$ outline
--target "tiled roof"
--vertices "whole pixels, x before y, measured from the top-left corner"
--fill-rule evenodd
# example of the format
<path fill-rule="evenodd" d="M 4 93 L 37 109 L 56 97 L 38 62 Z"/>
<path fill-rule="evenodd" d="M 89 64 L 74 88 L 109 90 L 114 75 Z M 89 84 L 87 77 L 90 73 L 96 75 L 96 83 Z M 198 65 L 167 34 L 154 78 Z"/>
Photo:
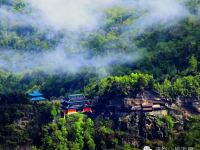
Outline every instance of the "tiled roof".
<path fill-rule="evenodd" d="M 35 97 L 38 96 L 42 96 L 43 94 L 38 91 L 34 91 L 31 93 L 29 93 L 29 96 Z"/>
<path fill-rule="evenodd" d="M 30 99 L 33 101 L 39 101 L 48 100 L 46 98 L 42 97 L 34 97 Z"/>

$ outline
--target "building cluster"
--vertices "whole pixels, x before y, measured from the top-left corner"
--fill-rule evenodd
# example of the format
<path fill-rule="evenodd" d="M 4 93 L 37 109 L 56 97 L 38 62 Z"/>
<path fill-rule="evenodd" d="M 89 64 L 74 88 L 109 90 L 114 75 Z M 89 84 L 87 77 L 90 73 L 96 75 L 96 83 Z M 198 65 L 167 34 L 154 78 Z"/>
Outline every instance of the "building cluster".
<path fill-rule="evenodd" d="M 108 102 L 110 103 L 108 104 L 102 104 L 106 107 L 100 107 L 99 103 L 96 104 L 94 108 L 95 108 L 95 112 L 105 113 L 103 114 L 122 116 L 128 113 L 133 112 L 143 112 L 148 113 L 148 114 L 157 116 L 161 115 L 166 114 L 167 110 L 171 110 L 172 103 L 163 97 L 162 97 L 157 93 L 153 91 L 143 91 L 145 92 L 139 94 L 134 98 L 127 97 L 122 99 L 118 97 L 114 98 Z M 74 95 L 69 95 L 66 99 L 65 97 L 55 98 L 51 99 L 51 101 L 61 101 L 61 106 L 60 108 L 63 115 L 63 116 L 79 112 L 86 113 L 91 113 L 92 111 L 92 101 L 87 99 L 83 94 L 72 94 Z M 34 91 L 31 93 L 29 93 L 29 97 L 31 101 L 36 102 L 42 102 L 46 100 L 48 100 L 42 96 L 44 95 L 38 91 Z M 196 103 L 193 103 L 192 107 L 196 109 L 197 112 L 200 112 L 200 106 L 199 102 L 194 102 Z M 179 100 L 180 102 L 184 102 L 183 100 Z"/>
<path fill-rule="evenodd" d="M 125 98 L 124 101 L 124 107 L 132 111 L 152 111 L 161 110 L 165 108 L 168 104 L 160 100 L 149 99 L 147 100 L 148 99 L 138 98 L 140 99 L 136 98 L 138 99 L 129 98 Z"/>
<path fill-rule="evenodd" d="M 158 93 L 157 93 L 153 91 L 145 91 L 141 94 L 137 95 L 137 97 L 133 99 L 134 98 L 125 98 L 124 100 L 124 104 L 125 108 L 127 108 L 133 111 L 138 111 L 138 110 L 140 111 L 141 110 L 145 112 L 152 111 L 157 111 L 165 109 L 167 106 L 168 108 L 169 103 L 165 98 L 161 98 Z"/>
<path fill-rule="evenodd" d="M 69 95 L 67 99 L 66 99 L 62 102 L 61 103 L 61 109 L 63 113 L 64 116 L 68 114 L 71 114 L 79 112 L 87 113 L 91 113 L 92 111 L 91 105 L 91 101 L 85 98 L 86 97 L 82 94 L 76 94 L 72 95 Z"/>
<path fill-rule="evenodd" d="M 150 91 L 146 91 L 141 94 L 139 94 L 134 98 L 126 97 L 128 98 L 120 99 L 115 99 L 111 100 L 108 106 L 107 105 L 108 110 L 109 108 L 113 110 L 117 113 L 122 112 L 135 112 L 139 111 L 146 112 L 157 112 L 155 111 L 162 112 L 160 111 L 165 110 L 169 107 L 170 103 L 169 101 L 164 98 L 161 98 L 157 93 Z"/>
<path fill-rule="evenodd" d="M 70 95 L 66 98 L 63 97 L 62 100 L 58 99 L 63 102 L 61 102 L 61 107 L 60 107 L 62 112 L 64 116 L 68 114 L 71 114 L 79 112 L 87 113 L 91 113 L 92 111 L 91 105 L 91 101 L 85 98 L 86 97 L 82 94 L 73 94 L 75 95 Z M 44 98 L 42 93 L 38 91 L 34 91 L 28 94 L 29 98 L 32 102 L 42 102 L 47 100 L 48 99 Z"/>

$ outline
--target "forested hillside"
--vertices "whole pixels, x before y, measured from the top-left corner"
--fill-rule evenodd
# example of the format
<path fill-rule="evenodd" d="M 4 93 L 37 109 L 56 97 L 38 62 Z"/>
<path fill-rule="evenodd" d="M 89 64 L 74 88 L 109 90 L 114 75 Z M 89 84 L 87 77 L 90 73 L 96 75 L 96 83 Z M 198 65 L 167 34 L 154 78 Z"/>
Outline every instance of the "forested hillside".
<path fill-rule="evenodd" d="M 47 99 L 61 96 L 66 97 L 70 94 L 84 93 L 86 97 L 93 100 L 98 99 L 94 104 L 105 110 L 113 99 L 130 97 L 135 98 L 146 91 L 155 91 L 160 97 L 164 97 L 171 103 L 176 104 L 177 99 L 183 100 L 187 99 L 191 103 L 200 103 L 200 0 L 158 0 L 154 2 L 129 0 L 125 1 L 120 0 L 104 2 L 93 2 L 89 0 L 82 2 L 78 0 L 76 4 L 72 2 L 68 3 L 61 0 L 57 3 L 37 0 L 0 0 L 0 149 L 10 149 L 26 147 L 30 149 L 69 149 L 73 150 L 84 149 L 92 150 L 97 149 L 116 149 L 123 150 L 140 148 L 146 144 L 152 146 L 167 146 L 172 148 L 178 146 L 194 147 L 196 149 L 200 148 L 200 134 L 199 113 L 191 114 L 190 118 L 184 118 L 183 129 L 179 133 L 172 113 L 154 120 L 156 136 L 135 137 L 136 133 L 132 126 L 134 121 L 134 114 L 128 120 L 125 116 L 120 123 L 115 117 L 105 117 L 98 114 L 87 115 L 80 113 L 61 118 L 60 103 L 50 101 L 40 104 L 30 102 L 27 94 L 34 90 L 40 90 Z M 180 106 L 177 111 L 183 109 L 182 114 L 186 111 Z M 125 123 L 131 125 L 125 129 Z M 150 135 L 155 132 L 149 130 Z M 141 124 L 141 128 L 146 125 Z"/>

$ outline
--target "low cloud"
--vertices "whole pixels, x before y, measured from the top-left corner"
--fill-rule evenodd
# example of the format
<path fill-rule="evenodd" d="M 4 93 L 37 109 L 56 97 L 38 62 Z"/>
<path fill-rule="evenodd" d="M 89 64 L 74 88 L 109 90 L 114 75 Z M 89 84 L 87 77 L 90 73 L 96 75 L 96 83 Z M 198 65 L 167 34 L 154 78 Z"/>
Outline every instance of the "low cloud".
<path fill-rule="evenodd" d="M 1 50 L 0 61 L 0 68 L 2 68 L 8 71 L 15 72 L 23 72 L 29 70 L 35 70 L 40 69 L 47 72 L 54 73 L 68 72 L 77 73 L 84 68 L 95 68 L 95 73 L 100 74 L 102 74 L 101 69 L 109 70 L 111 65 L 115 64 L 132 63 L 140 59 L 141 54 L 138 52 L 131 52 L 124 54 L 121 53 L 117 54 L 113 52 L 108 53 L 105 55 L 92 57 L 88 52 L 78 53 L 69 53 L 61 47 L 58 47 L 55 51 L 51 52 L 37 53 L 33 53 L 25 52 L 21 53 L 10 50 Z M 12 56 L 14 57 L 9 57 Z"/>
<path fill-rule="evenodd" d="M 132 25 L 133 29 L 137 30 L 137 32 L 145 32 L 146 29 L 155 27 L 160 26 L 160 28 L 162 28 L 169 27 L 178 23 L 182 20 L 189 16 L 190 14 L 183 2 L 176 0 L 155 0 L 151 1 L 147 0 L 139 0 L 135 5 L 139 12 L 142 11 L 143 13 L 141 16 L 140 14 L 138 18 Z"/>
<path fill-rule="evenodd" d="M 45 22 L 47 22 L 53 26 L 58 29 L 66 29 L 70 31 L 76 31 L 82 29 L 92 30 L 97 28 L 101 23 L 102 22 L 100 22 L 103 16 L 103 12 L 105 9 L 115 5 L 117 5 L 121 2 L 118 0 L 100 0 L 102 1 L 96 0 L 45 0 L 28 0 L 29 4 L 38 11 L 38 15 L 39 15 L 43 18 Z"/>
<path fill-rule="evenodd" d="M 38 11 L 38 15 L 46 22 L 59 29 L 66 29 L 70 31 L 79 31 L 80 29 L 84 29 L 91 30 L 96 29 L 102 25 L 103 18 L 105 17 L 104 10 L 116 6 L 125 7 L 129 9 L 138 15 L 138 19 L 134 20 L 133 27 L 136 26 L 138 30 L 143 30 L 154 25 L 159 24 L 164 26 L 174 24 L 178 22 L 188 16 L 189 12 L 185 6 L 184 1 L 176 0 L 155 0 L 151 1 L 147 0 L 100 0 L 102 1 L 96 0 L 38 0 L 28 0 L 29 4 Z"/>
<path fill-rule="evenodd" d="M 129 41 L 126 35 L 123 37 L 126 44 L 130 45 L 128 52 L 121 52 L 113 50 L 109 53 L 109 43 L 106 45 L 108 49 L 106 53 L 92 57 L 90 48 L 79 46 L 82 31 L 85 35 L 87 32 L 91 33 L 98 30 L 104 23 L 106 15 L 105 14 L 105 10 L 116 6 L 123 7 L 136 16 L 129 28 L 125 28 L 127 33 L 134 32 L 140 34 L 151 28 L 156 28 L 157 26 L 164 28 L 174 25 L 178 23 L 189 16 L 190 14 L 183 1 L 179 0 L 100 0 L 26 0 L 26 4 L 31 8 L 31 14 L 14 13 L 10 8 L 10 6 L 0 6 L 0 18 L 3 23 L 7 23 L 9 27 L 16 26 L 30 25 L 39 30 L 44 29 L 49 29 L 52 33 L 57 32 L 64 32 L 64 39 L 55 50 L 51 50 L 47 52 L 38 52 L 40 53 L 18 51 L 14 50 L 0 50 L 0 68 L 14 72 L 29 70 L 36 70 L 37 68 L 41 68 L 46 71 L 53 72 L 57 72 L 57 70 L 73 72 L 77 72 L 85 67 L 93 67 L 97 70 L 104 68 L 108 69 L 114 63 L 122 64 L 125 63 L 133 63 L 143 57 L 142 52 L 136 47 L 134 45 L 133 41 Z M 76 52 L 76 53 L 69 51 L 72 47 Z M 73 34 L 71 37 L 67 36 L 69 32 Z M 84 37 L 86 41 L 88 39 Z"/>

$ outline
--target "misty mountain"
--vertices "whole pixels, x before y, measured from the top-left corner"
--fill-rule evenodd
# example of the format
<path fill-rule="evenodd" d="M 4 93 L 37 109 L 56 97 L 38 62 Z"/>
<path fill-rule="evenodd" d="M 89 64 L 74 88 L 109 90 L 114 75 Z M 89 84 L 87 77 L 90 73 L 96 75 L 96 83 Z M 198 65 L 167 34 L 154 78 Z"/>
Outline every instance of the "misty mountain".
<path fill-rule="evenodd" d="M 146 145 L 153 147 L 164 146 L 171 148 L 183 146 L 199 149 L 200 134 L 199 121 L 200 85 L 200 0 L 104 0 L 0 0 L 0 133 L 0 149 L 13 149 L 17 148 L 38 149 L 77 149 L 99 150 L 103 149 L 135 150 Z M 153 93 L 162 100 L 168 104 L 162 107 L 166 113 L 158 113 L 154 116 L 144 112 L 132 112 L 132 107 L 127 111 L 116 112 L 122 104 L 124 99 L 143 101 L 144 93 Z M 81 113 L 66 115 L 66 119 L 62 118 L 61 99 L 66 100 L 68 95 L 83 93 L 87 99 L 92 101 L 94 112 L 88 115 Z M 48 101 L 41 103 L 33 103 L 28 95 L 34 91 L 40 91 Z M 117 106 L 109 107 L 116 102 Z M 155 107 L 161 108 L 160 104 Z"/>

